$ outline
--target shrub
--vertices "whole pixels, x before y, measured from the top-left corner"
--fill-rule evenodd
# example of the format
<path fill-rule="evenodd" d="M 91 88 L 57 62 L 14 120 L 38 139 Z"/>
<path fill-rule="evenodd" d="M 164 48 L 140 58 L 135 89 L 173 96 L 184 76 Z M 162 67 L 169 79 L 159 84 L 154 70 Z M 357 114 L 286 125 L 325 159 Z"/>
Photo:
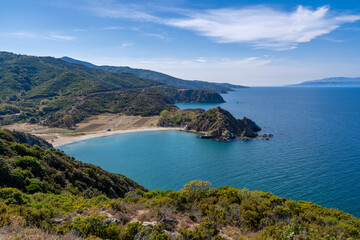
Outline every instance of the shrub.
<path fill-rule="evenodd" d="M 8 204 L 24 205 L 28 203 L 29 202 L 29 198 L 19 190 L 14 188 L 4 188 L 0 189 L 0 199 L 2 199 L 3 200 L 5 204 L 10 205 Z"/>
<path fill-rule="evenodd" d="M 45 168 L 42 166 L 40 162 L 33 157 L 27 156 L 24 157 L 16 159 L 16 166 L 20 167 L 23 169 L 27 169 L 31 171 L 35 176 L 42 176 L 44 172 Z"/>
<path fill-rule="evenodd" d="M 102 221 L 106 218 L 105 217 L 100 215 L 89 215 L 91 216 L 81 217 L 77 217 L 72 223 L 72 229 L 73 229 L 79 232 L 81 236 L 86 237 L 90 235 L 91 235 L 99 237 L 103 237 L 105 232 L 105 225 Z"/>

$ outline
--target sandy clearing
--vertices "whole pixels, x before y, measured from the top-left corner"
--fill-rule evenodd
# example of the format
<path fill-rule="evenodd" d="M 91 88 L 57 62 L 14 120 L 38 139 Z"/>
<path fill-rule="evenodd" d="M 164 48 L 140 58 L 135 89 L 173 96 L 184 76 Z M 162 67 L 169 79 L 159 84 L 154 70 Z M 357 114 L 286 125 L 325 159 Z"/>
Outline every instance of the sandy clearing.
<path fill-rule="evenodd" d="M 150 131 L 175 130 L 184 130 L 181 128 L 157 127 L 159 116 L 144 117 L 138 116 L 129 116 L 114 114 L 101 114 L 103 115 L 92 116 L 77 124 L 76 128 L 72 129 L 56 128 L 52 128 L 34 124 L 28 124 L 26 123 L 3 126 L 3 128 L 29 133 L 40 137 L 51 143 L 54 147 L 86 139 L 117 134 L 127 133 L 131 132 Z"/>

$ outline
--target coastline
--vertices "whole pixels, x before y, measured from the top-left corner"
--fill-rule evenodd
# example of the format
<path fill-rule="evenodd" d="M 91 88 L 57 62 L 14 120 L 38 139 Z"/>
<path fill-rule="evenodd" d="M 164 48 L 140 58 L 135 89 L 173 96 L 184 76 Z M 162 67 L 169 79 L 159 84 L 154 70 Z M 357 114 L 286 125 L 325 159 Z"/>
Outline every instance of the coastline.
<path fill-rule="evenodd" d="M 183 130 L 183 128 L 167 127 L 154 127 L 152 128 L 141 128 L 124 130 L 120 130 L 107 132 L 103 132 L 91 133 L 83 135 L 70 137 L 62 136 L 58 137 L 57 139 L 52 142 L 50 142 L 54 147 L 58 147 L 64 145 L 69 144 L 83 140 L 100 137 L 104 137 L 114 135 L 118 135 L 128 133 L 140 132 L 153 131 L 158 131 L 179 130 Z"/>
<path fill-rule="evenodd" d="M 49 127 L 33 124 L 26 123 L 3 126 L 3 128 L 28 133 L 45 139 L 55 147 L 87 139 L 106 136 L 135 132 L 148 131 L 180 130 L 184 128 L 176 127 L 161 127 L 157 126 L 159 118 L 159 116 L 144 117 L 140 116 L 129 116 L 114 114 L 102 114 L 100 115 L 92 116 L 77 124 L 76 128 L 72 129 Z"/>

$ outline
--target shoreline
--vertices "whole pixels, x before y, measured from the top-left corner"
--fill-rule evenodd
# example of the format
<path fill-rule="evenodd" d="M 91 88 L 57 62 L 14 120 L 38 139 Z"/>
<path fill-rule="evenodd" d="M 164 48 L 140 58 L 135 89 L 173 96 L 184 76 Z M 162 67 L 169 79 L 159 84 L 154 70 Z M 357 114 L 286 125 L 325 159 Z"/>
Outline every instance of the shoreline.
<path fill-rule="evenodd" d="M 161 127 L 157 126 L 160 116 L 143 117 L 141 116 L 131 116 L 116 114 L 99 114 L 101 115 L 92 116 L 84 120 L 76 125 L 76 128 L 72 129 L 49 127 L 36 124 L 22 123 L 5 126 L 2 128 L 28 133 L 43 138 L 55 147 L 91 138 L 102 137 L 133 132 L 152 131 L 179 130 L 184 130 L 184 128 L 176 127 Z"/>
<path fill-rule="evenodd" d="M 78 136 L 72 136 L 68 137 L 64 136 L 58 136 L 58 139 L 54 140 L 55 141 L 50 142 L 53 146 L 55 148 L 65 145 L 74 143 L 80 141 L 93 138 L 104 137 L 108 136 L 117 135 L 128 133 L 140 132 L 157 131 L 164 131 L 175 130 L 179 131 L 184 130 L 183 128 L 171 127 L 154 127 L 152 128 L 138 128 L 134 129 L 120 130 L 105 132 L 90 133 Z"/>

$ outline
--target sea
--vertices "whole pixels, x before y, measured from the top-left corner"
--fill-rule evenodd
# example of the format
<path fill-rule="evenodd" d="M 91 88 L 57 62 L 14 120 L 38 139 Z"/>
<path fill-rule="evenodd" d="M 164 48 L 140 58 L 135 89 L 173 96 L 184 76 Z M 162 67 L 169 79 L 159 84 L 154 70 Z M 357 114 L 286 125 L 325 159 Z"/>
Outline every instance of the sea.
<path fill-rule="evenodd" d="M 178 104 L 178 108 L 199 108 L 208 109 L 219 106 L 229 111 L 237 118 L 249 117 L 263 129 L 260 133 L 272 134 L 275 136 L 267 141 L 261 140 L 221 142 L 210 139 L 201 139 L 196 134 L 173 130 L 128 133 L 84 140 L 60 146 L 59 149 L 81 161 L 97 165 L 111 172 L 124 174 L 149 189 L 178 190 L 193 180 L 202 180 L 211 182 L 214 187 L 226 185 L 236 187 L 270 192 L 278 196 L 296 200 L 310 201 L 325 207 L 339 209 L 360 218 L 360 88 L 328 88 L 255 87 L 239 89 L 222 95 L 226 102 L 221 104 Z"/>

